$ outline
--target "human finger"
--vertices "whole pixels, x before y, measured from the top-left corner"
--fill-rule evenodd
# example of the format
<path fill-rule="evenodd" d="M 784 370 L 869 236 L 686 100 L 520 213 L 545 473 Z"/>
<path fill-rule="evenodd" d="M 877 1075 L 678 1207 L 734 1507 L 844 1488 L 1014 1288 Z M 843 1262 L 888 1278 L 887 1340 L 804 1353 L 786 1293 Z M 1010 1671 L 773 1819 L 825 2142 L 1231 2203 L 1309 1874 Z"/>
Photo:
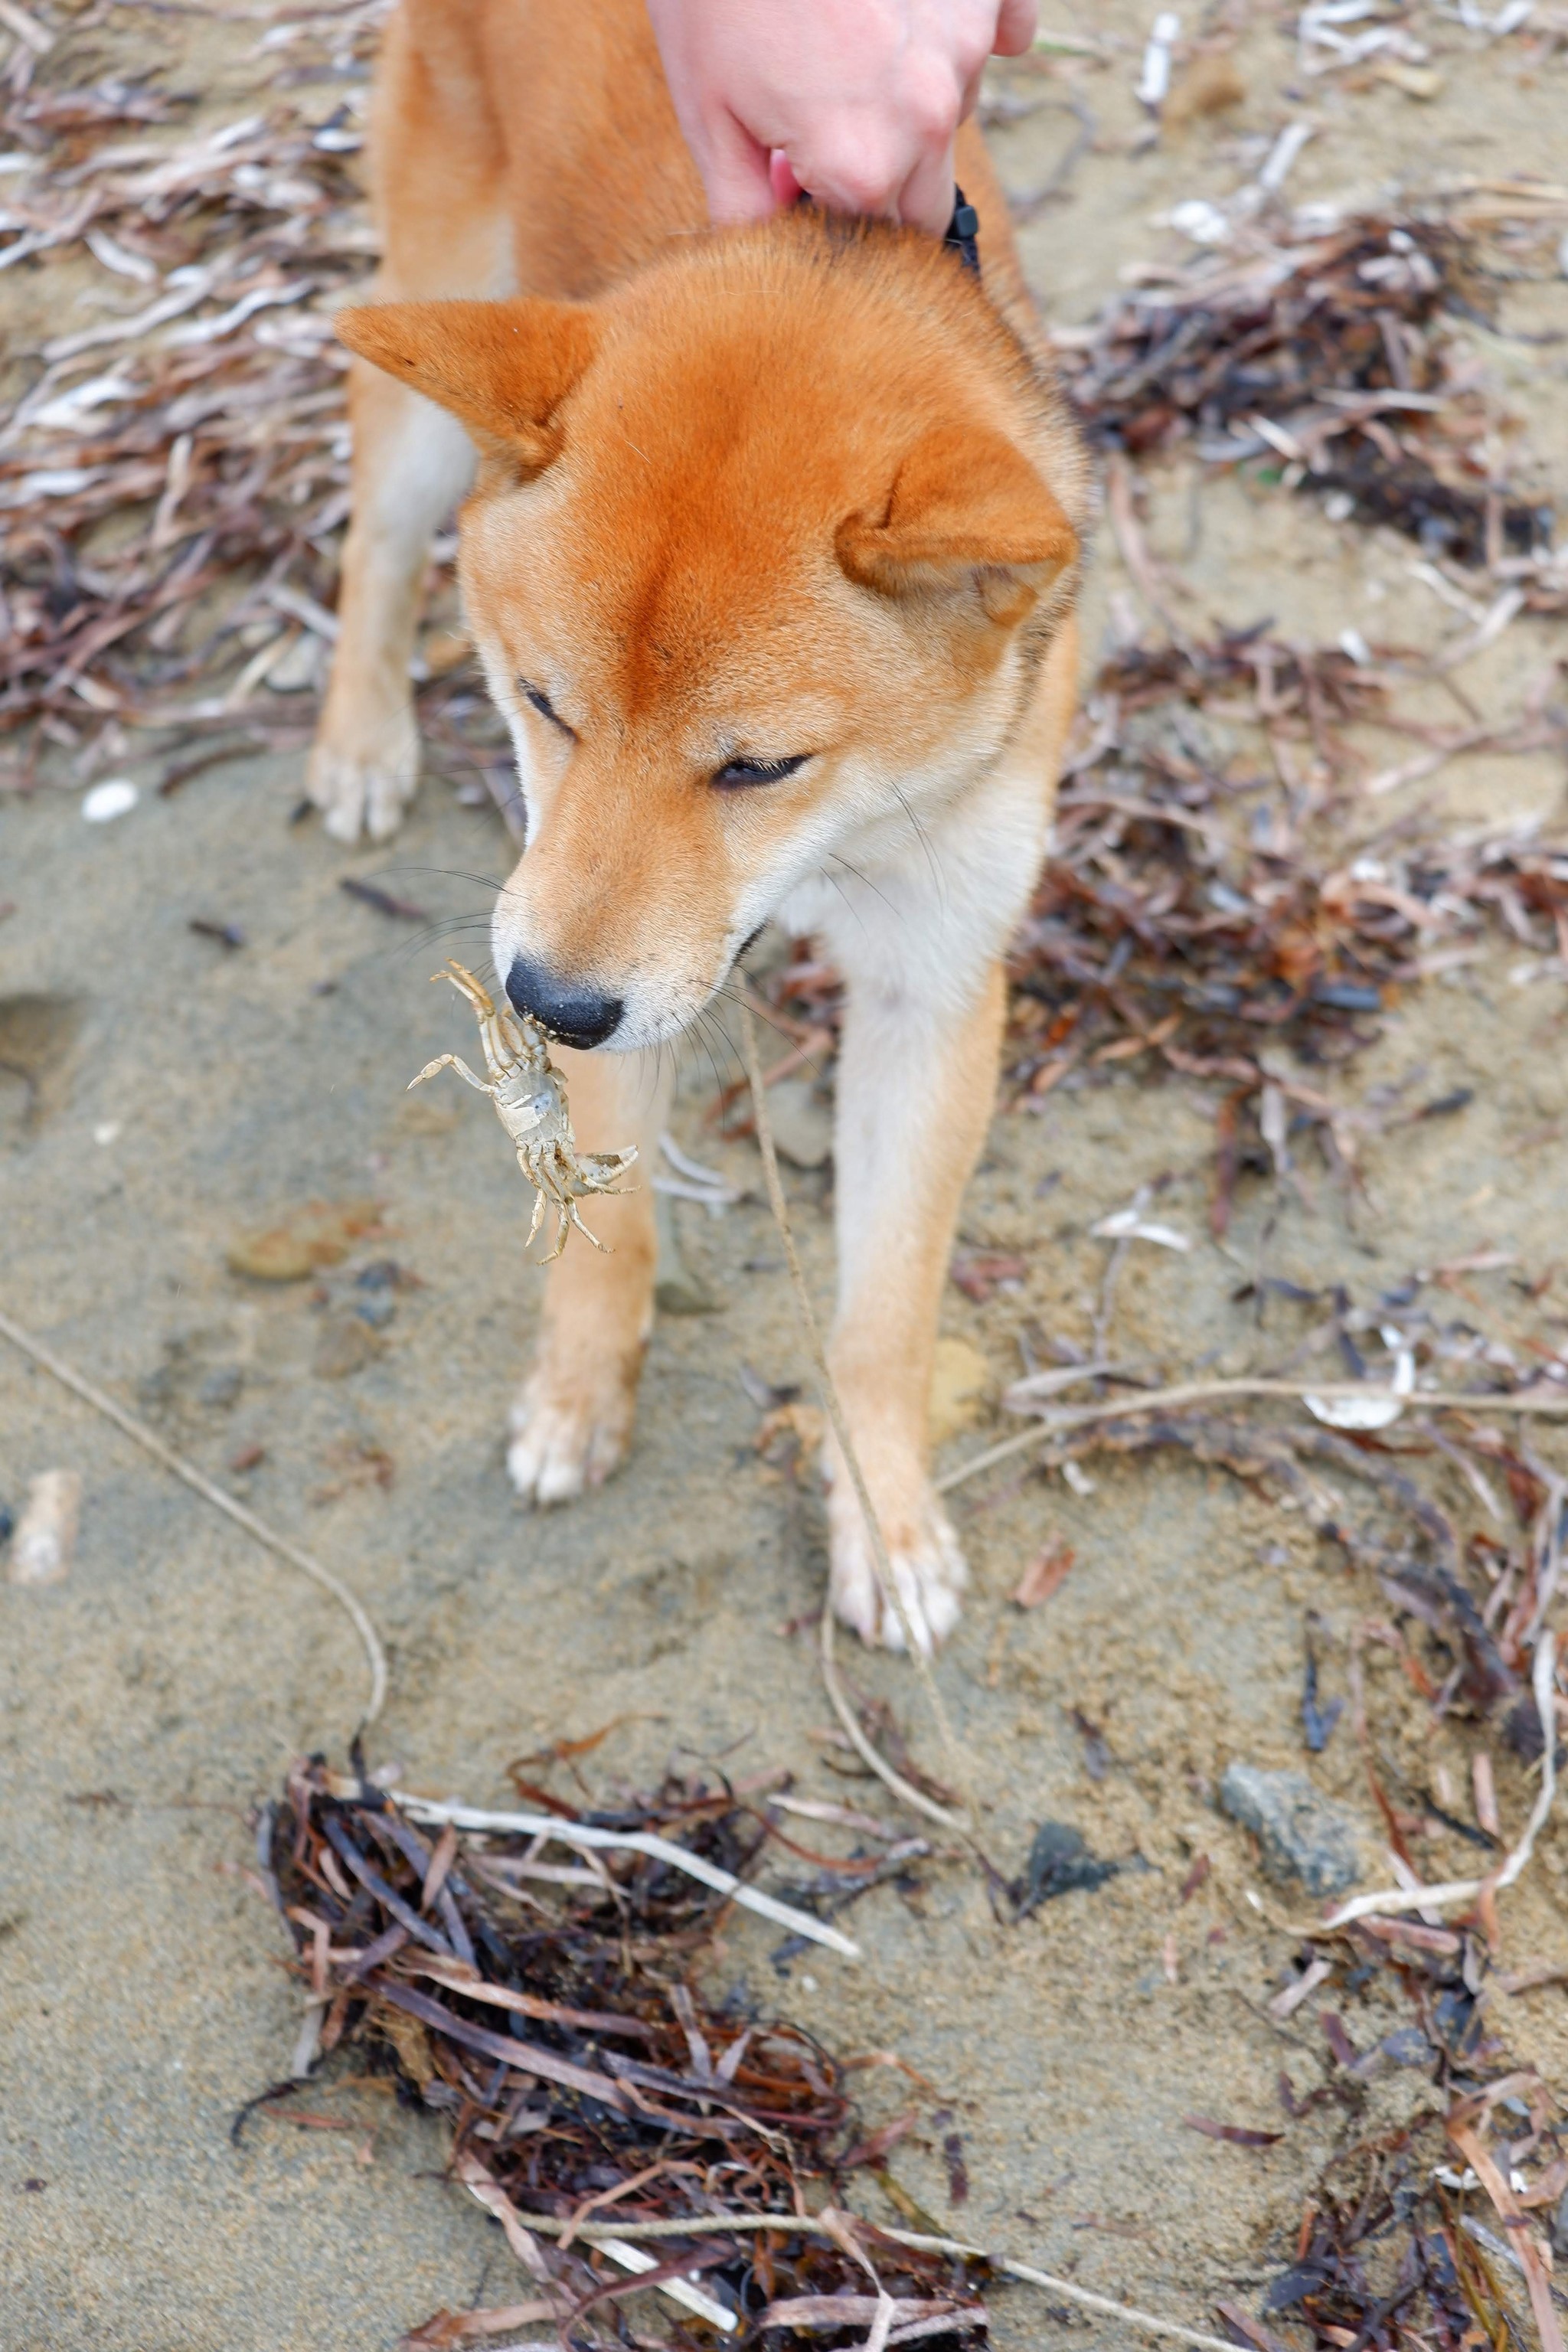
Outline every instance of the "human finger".
<path fill-rule="evenodd" d="M 837 112 L 790 144 L 787 160 L 796 180 L 824 209 L 856 215 L 897 217 L 900 194 L 921 162 L 921 147 L 917 127 L 906 118 L 883 118 L 868 110 L 860 113 Z"/>
<path fill-rule="evenodd" d="M 897 195 L 897 217 L 902 224 L 918 226 L 937 237 L 944 236 L 952 221 L 955 200 L 954 152 L 951 140 L 939 152 L 922 155 Z"/>
<path fill-rule="evenodd" d="M 737 117 L 724 108 L 687 129 L 688 142 L 703 182 L 710 217 L 715 224 L 742 223 L 769 218 L 779 205 L 773 184 L 770 151 L 752 137 Z"/>

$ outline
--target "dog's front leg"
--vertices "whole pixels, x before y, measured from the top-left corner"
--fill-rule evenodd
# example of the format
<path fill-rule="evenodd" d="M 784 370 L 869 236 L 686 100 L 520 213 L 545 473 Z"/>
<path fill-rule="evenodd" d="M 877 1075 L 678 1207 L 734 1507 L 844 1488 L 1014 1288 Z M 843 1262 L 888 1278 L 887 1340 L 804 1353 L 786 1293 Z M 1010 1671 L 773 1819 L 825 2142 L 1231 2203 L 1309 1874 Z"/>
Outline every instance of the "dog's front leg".
<path fill-rule="evenodd" d="M 630 1436 L 642 1359 L 651 1328 L 657 1254 L 652 1181 L 658 1136 L 668 1122 L 669 1081 L 641 1055 L 552 1049 L 566 1082 L 576 1140 L 582 1150 L 612 1150 L 636 1141 L 640 1156 L 628 1181 L 637 1189 L 605 1196 L 589 1195 L 578 1205 L 584 1221 L 605 1249 L 598 1251 L 574 1231 L 548 1273 L 541 1334 L 534 1366 L 512 1410 L 508 1467 L 513 1484 L 523 1497 L 544 1504 L 564 1501 L 602 1482 L 621 1461 Z"/>
<path fill-rule="evenodd" d="M 1005 1009 L 1004 977 L 996 963 L 966 1004 L 953 1004 L 908 974 L 894 987 L 852 981 L 838 1077 L 836 1150 L 840 1301 L 830 1354 L 835 1378 L 911 1630 L 923 1649 L 942 1640 L 956 1623 L 968 1570 L 927 1470 L 929 1400 L 939 1308 L 960 1202 L 984 1138 L 993 1105 Z M 859 1501 L 830 1436 L 825 1457 L 828 1475 L 832 1602 L 839 1616 L 869 1641 L 903 1647 L 903 1626 L 882 1591 Z"/>

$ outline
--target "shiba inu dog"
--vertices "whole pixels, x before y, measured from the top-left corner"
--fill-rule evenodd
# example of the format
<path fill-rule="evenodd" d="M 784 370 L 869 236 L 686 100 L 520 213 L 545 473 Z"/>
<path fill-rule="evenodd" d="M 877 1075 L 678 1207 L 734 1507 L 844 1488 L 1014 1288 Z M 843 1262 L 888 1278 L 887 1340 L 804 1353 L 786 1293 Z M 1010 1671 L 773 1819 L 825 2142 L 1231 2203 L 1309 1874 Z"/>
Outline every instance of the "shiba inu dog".
<path fill-rule="evenodd" d="M 835 1129 L 838 1298 L 831 1362 L 916 1639 L 934 1643 L 954 1625 L 967 1570 L 927 1473 L 927 1404 L 938 1310 L 958 1207 L 991 1115 L 1004 1016 L 1003 953 L 1037 876 L 1073 698 L 1085 465 L 1043 356 L 984 148 L 966 128 L 959 171 L 980 213 L 983 274 L 922 233 L 796 210 L 761 226 L 710 232 L 640 0 L 405 0 L 390 23 L 375 100 L 372 152 L 385 261 L 371 304 L 340 316 L 353 366 L 353 490 L 334 667 L 310 769 L 310 793 L 339 839 L 390 835 L 414 790 L 418 756 L 408 679 L 418 588 L 434 530 L 462 494 L 459 570 L 468 628 L 514 740 L 528 845 L 493 913 L 494 967 L 510 999 L 560 1043 L 580 1142 L 595 1150 L 657 1138 L 665 1118 L 651 1053 L 699 1014 L 769 918 L 819 938 L 848 984 Z M 609 1256 L 575 1244 L 551 1271 L 539 1356 L 513 1414 L 510 1470 L 521 1494 L 562 1502 L 613 1471 L 626 1447 L 652 1309 L 656 1241 L 647 1189 L 595 1209 Z M 879 1589 L 855 1496 L 828 1447 L 833 1605 L 868 1642 L 903 1639 Z"/>

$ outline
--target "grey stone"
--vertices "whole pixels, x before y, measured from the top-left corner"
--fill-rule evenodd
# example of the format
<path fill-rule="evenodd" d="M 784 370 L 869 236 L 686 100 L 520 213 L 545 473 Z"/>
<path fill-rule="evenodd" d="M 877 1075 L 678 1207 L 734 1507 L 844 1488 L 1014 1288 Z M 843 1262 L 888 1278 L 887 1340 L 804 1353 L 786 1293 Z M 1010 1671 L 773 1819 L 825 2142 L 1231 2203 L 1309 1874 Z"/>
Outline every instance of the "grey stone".
<path fill-rule="evenodd" d="M 296 638 L 267 673 L 266 682 L 272 690 L 285 693 L 316 689 L 321 683 L 325 668 L 325 655 L 321 640 L 306 629 Z"/>
<path fill-rule="evenodd" d="M 1334 1895 L 1353 1886 L 1363 1873 L 1356 1823 L 1352 1815 L 1321 1795 L 1306 1777 L 1297 1772 L 1264 1769 L 1237 1761 L 1226 1769 L 1219 1791 L 1221 1806 L 1229 1817 L 1258 1836 L 1265 1868 L 1276 1880 L 1299 1879 L 1311 1894 Z"/>
<path fill-rule="evenodd" d="M 315 1376 L 325 1379 L 347 1378 L 361 1370 L 380 1351 L 384 1344 L 381 1338 L 353 1314 L 332 1312 L 325 1316 L 318 1328 L 312 1367 Z"/>
<path fill-rule="evenodd" d="M 776 1148 L 780 1155 L 800 1171 L 809 1171 L 826 1165 L 832 1150 L 832 1118 L 830 1110 L 818 1099 L 814 1083 L 802 1079 L 783 1079 L 768 1090 L 768 1106 Z"/>
<path fill-rule="evenodd" d="M 674 1198 L 665 1192 L 654 1193 L 657 1243 L 656 1307 L 664 1315 L 700 1315 L 718 1311 L 721 1304 L 690 1268 L 682 1253 Z"/>

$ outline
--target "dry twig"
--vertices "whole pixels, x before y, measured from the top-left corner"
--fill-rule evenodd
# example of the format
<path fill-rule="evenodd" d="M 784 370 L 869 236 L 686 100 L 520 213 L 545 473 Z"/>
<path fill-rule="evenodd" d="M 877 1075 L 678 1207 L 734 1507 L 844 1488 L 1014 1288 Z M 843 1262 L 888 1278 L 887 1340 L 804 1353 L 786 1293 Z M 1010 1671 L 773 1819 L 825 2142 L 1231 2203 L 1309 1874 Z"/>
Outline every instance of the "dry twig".
<path fill-rule="evenodd" d="M 1178 1412 L 1194 1404 L 1232 1397 L 1380 1403 L 1401 1409 L 1413 1403 L 1429 1409 L 1568 1420 L 1568 1396 L 1542 1391 L 1462 1392 L 1424 1391 L 1406 1393 L 1364 1382 L 1302 1382 L 1261 1379 L 1234 1379 L 1184 1383 L 1079 1407 L 1056 1409 L 1041 1415 L 1040 1425 L 997 1443 L 937 1479 L 938 1491 L 948 1492 L 1001 1461 L 1076 1430 L 1104 1422 L 1129 1422 L 1140 1415 Z"/>

